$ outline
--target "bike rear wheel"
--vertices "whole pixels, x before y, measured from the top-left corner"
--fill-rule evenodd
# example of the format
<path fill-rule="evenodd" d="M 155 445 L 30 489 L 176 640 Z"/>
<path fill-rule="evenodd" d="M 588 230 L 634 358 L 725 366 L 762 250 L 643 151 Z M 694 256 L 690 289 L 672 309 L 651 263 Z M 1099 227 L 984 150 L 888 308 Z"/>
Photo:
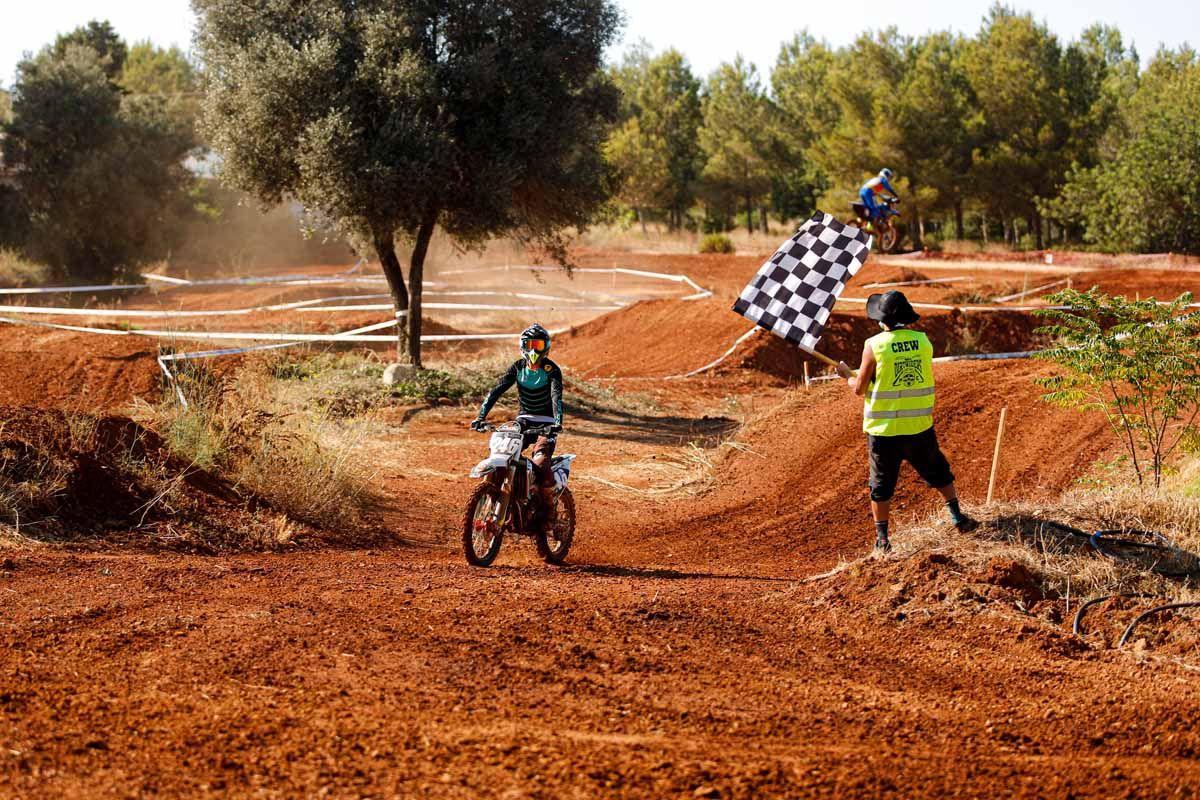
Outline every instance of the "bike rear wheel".
<path fill-rule="evenodd" d="M 485 480 L 476 486 L 467 502 L 463 517 L 462 530 L 462 539 L 464 554 L 468 562 L 473 566 L 484 567 L 490 566 L 498 556 L 503 538 L 503 520 L 499 519 L 500 510 L 503 504 L 503 493 L 490 481 Z"/>
<path fill-rule="evenodd" d="M 898 248 L 900 240 L 900 230 L 890 221 L 886 223 L 879 225 L 879 238 L 880 250 L 885 253 L 890 253 Z"/>
<path fill-rule="evenodd" d="M 535 536 L 535 541 L 539 555 L 548 563 L 558 565 L 563 563 L 573 542 L 576 520 L 576 515 L 574 499 L 569 489 L 564 489 L 558 500 L 558 508 L 556 521 L 551 531 L 539 531 Z"/>

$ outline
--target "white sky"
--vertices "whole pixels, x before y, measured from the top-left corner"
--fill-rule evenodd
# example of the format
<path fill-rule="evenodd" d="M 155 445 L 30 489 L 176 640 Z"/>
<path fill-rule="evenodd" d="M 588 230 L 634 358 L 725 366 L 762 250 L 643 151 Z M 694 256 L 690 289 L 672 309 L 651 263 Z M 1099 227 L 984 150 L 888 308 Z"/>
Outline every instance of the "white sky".
<path fill-rule="evenodd" d="M 659 50 L 673 45 L 687 56 L 698 74 L 705 75 L 739 53 L 758 64 L 765 74 L 776 58 L 780 43 L 802 27 L 836 45 L 849 42 L 861 29 L 897 25 L 903 33 L 914 35 L 947 28 L 974 33 L 991 4 L 991 0 L 912 0 L 902 3 L 831 0 L 618 0 L 628 15 L 625 42 L 612 53 L 615 59 L 628 44 L 644 38 Z M 158 44 L 190 47 L 193 17 L 187 0 L 0 0 L 0 85 L 10 85 L 23 52 L 38 50 L 56 36 L 94 18 L 108 19 L 125 39 L 131 42 L 148 38 Z M 1192 0 L 1012 0 L 1017 9 L 1030 9 L 1064 39 L 1071 39 L 1096 20 L 1117 26 L 1137 47 L 1145 61 L 1162 43 L 1172 47 L 1188 42 L 1200 48 L 1200 2 Z"/>

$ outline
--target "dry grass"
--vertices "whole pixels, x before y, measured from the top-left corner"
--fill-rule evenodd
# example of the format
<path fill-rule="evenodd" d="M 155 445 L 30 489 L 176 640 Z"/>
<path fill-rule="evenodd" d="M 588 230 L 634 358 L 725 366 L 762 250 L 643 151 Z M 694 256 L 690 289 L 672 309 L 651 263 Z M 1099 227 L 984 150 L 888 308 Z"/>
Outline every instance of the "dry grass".
<path fill-rule="evenodd" d="M 186 410 L 169 398 L 157 406 L 140 406 L 137 413 L 143 422 L 161 433 L 174 453 L 197 466 L 212 471 L 264 500 L 287 517 L 331 531 L 360 523 L 362 512 L 375 501 L 369 469 L 355 457 L 366 426 L 337 418 L 326 410 L 297 404 L 286 392 L 285 383 L 272 375 L 265 361 L 250 361 L 228 376 L 220 376 L 202 365 L 189 367 L 179 374 L 180 385 L 190 405 Z M 287 530 L 281 530 L 275 538 L 291 536 Z M 277 520 L 275 527 L 287 528 Z"/>
<path fill-rule="evenodd" d="M 901 526 L 902 534 L 896 538 L 897 554 L 901 559 L 927 552 L 947 553 L 959 564 L 981 571 L 996 558 L 1024 564 L 1038 579 L 1047 596 L 1082 598 L 1126 592 L 1143 592 L 1171 600 L 1191 600 L 1200 582 L 1200 574 L 1189 579 L 1162 577 L 1148 570 L 1149 561 L 1114 561 L 1095 550 L 1085 538 L 1072 535 L 1052 523 L 1061 523 L 1089 533 L 1099 530 L 1155 531 L 1170 540 L 1178 549 L 1200 554 L 1200 498 L 1172 490 L 1144 492 L 1131 488 L 1108 488 L 1068 492 L 1055 504 L 1003 503 L 979 512 L 983 527 L 969 535 L 959 534 L 946 524 L 943 514 Z"/>
<path fill-rule="evenodd" d="M 36 287 L 45 283 L 50 277 L 50 269 L 43 265 L 32 262 L 28 260 L 15 251 L 6 249 L 0 249 L 0 288 Z"/>

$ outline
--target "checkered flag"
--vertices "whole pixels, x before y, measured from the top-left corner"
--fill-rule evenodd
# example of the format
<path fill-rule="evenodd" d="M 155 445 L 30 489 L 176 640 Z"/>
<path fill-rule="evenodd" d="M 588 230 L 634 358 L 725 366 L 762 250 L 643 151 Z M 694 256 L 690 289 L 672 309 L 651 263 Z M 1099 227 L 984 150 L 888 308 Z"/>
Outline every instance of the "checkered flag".
<path fill-rule="evenodd" d="M 732 307 L 734 311 L 762 327 L 810 352 L 816 347 L 835 302 L 849 279 L 860 269 L 870 252 L 872 238 L 862 230 L 840 222 L 831 215 L 817 211 L 763 266 Z"/>

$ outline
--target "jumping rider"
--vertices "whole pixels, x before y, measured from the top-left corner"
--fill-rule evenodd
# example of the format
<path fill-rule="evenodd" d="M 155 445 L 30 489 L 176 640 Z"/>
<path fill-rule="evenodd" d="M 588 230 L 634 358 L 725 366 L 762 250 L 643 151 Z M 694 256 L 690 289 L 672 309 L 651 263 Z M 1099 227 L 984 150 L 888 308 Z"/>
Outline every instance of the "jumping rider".
<path fill-rule="evenodd" d="M 483 431 L 484 420 L 498 399 L 515 384 L 518 388 L 519 414 L 554 418 L 550 436 L 527 436 L 523 448 L 533 444 L 531 456 L 541 495 L 542 523 L 547 528 L 553 525 L 556 508 L 552 460 L 556 444 L 556 434 L 562 430 L 563 410 L 563 382 L 561 370 L 548 356 L 551 346 L 551 334 L 539 324 L 534 324 L 525 330 L 520 337 L 521 358 L 511 365 L 485 399 L 471 428 Z"/>
<path fill-rule="evenodd" d="M 870 498 L 876 531 L 876 550 L 885 554 L 891 550 L 888 532 L 890 505 L 902 462 L 907 460 L 927 484 L 943 494 L 952 523 L 962 532 L 974 530 L 979 524 L 961 511 L 951 469 L 939 446 L 933 427 L 935 388 L 932 366 L 932 345 L 925 334 L 908 328 L 920 319 L 903 293 L 894 290 L 883 294 L 873 294 L 867 300 L 867 316 L 880 324 L 883 332 L 866 340 L 859 369 L 856 376 L 844 362 L 839 362 L 838 371 L 857 395 L 864 397 L 864 431 L 868 437 Z"/>
<path fill-rule="evenodd" d="M 890 197 L 898 199 L 898 194 L 890 184 L 890 180 L 894 178 L 893 170 L 884 167 L 877 176 L 864 183 L 859 192 L 859 197 L 862 203 L 866 208 L 871 221 L 878 221 L 882 216 L 882 209 L 877 198 L 885 192 L 889 193 Z"/>

